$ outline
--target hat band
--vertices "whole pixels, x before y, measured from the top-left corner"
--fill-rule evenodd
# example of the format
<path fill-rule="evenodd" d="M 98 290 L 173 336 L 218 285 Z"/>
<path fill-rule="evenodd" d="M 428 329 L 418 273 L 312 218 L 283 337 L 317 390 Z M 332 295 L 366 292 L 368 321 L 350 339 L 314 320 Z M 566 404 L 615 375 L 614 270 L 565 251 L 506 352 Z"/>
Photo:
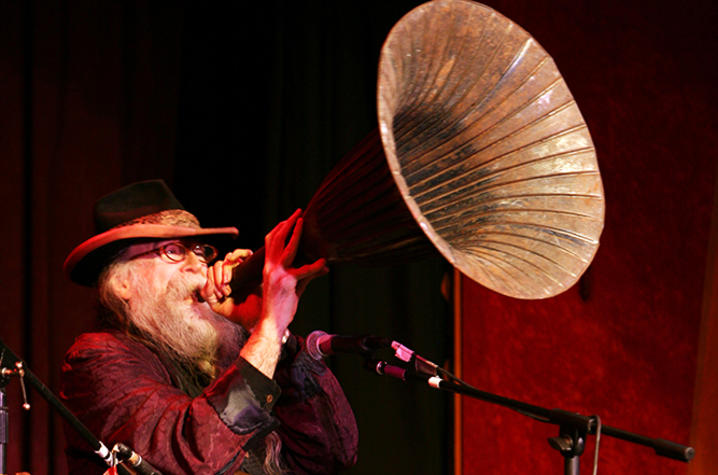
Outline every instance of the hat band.
<path fill-rule="evenodd" d="M 126 226 L 140 224 L 159 224 L 173 226 L 178 226 L 194 228 L 201 228 L 198 219 L 188 211 L 180 209 L 172 209 L 170 210 L 165 210 L 142 216 L 132 220 L 120 224 L 114 227 L 119 228 Z"/>

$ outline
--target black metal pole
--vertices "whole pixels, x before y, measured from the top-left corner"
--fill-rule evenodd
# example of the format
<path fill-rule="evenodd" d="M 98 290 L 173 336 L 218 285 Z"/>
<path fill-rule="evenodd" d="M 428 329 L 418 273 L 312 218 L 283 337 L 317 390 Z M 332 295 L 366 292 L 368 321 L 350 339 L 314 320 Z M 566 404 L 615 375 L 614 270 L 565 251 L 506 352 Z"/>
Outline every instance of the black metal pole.
<path fill-rule="evenodd" d="M 549 445 L 560 452 L 564 459 L 564 475 L 579 475 L 580 467 L 580 455 L 582 455 L 585 447 L 586 433 L 582 428 L 578 430 L 569 424 L 560 424 L 559 436 L 548 439 Z"/>
<path fill-rule="evenodd" d="M 564 475 L 579 475 L 579 457 L 583 452 L 587 434 L 596 434 L 597 426 L 597 417 L 590 417 L 560 409 L 549 409 L 480 390 L 471 386 L 455 377 L 447 371 L 437 367 L 437 372 L 450 378 L 445 379 L 435 374 L 425 374 L 414 369 L 394 366 L 381 361 L 366 360 L 365 367 L 380 374 L 391 376 L 404 380 L 408 378 L 417 379 L 425 382 L 431 387 L 468 396 L 505 407 L 542 422 L 558 425 L 560 429 L 559 436 L 549 439 L 549 444 L 564 456 Z M 601 434 L 606 435 L 653 448 L 656 454 L 688 463 L 694 456 L 694 448 L 670 441 L 644 436 L 608 426 L 601 426 Z"/>
<path fill-rule="evenodd" d="M 27 367 L 23 361 L 0 339 L 0 363 L 5 362 L 5 356 L 10 356 L 9 364 L 14 364 L 17 369 L 11 372 L 27 380 L 43 397 L 81 436 L 102 459 L 110 466 L 114 465 L 112 452 L 98 439 L 92 433 Z M 159 471 L 128 448 L 123 446 L 123 454 L 131 453 L 138 461 L 128 460 L 133 464 L 134 472 L 141 475 L 162 475 Z M 7 412 L 4 402 L 4 389 L 8 379 L 5 375 L 9 371 L 3 371 L 0 375 L 0 400 L 2 408 L 0 414 L 0 441 L 7 441 L 7 437 L 2 438 L 7 427 Z M 117 470 L 120 475 L 130 475 L 130 471 L 121 465 L 117 465 Z M 5 474 L 4 463 L 4 451 L 0 463 L 0 475 Z M 6 446 L 3 442 L 3 451 Z M 30 407 L 25 403 L 26 408 Z"/>
<path fill-rule="evenodd" d="M 574 455 L 572 456 L 564 456 L 564 475 L 579 475 L 580 468 L 579 459 L 579 455 Z"/>
<path fill-rule="evenodd" d="M 466 395 L 507 407 L 523 414 L 544 422 L 567 426 L 571 430 L 579 433 L 596 434 L 596 425 L 593 418 L 559 409 L 549 409 L 478 390 L 466 384 L 460 384 L 443 380 L 434 387 Z M 602 426 L 601 434 L 653 448 L 656 454 L 684 462 L 692 460 L 694 453 L 694 448 L 662 439 L 653 438 L 645 436 L 608 426 Z M 429 379 L 420 375 L 420 379 Z"/>
<path fill-rule="evenodd" d="M 62 417 L 72 426 L 91 447 L 95 452 L 107 462 L 111 454 L 108 448 L 93 435 L 90 431 L 52 392 L 27 368 L 22 360 L 0 339 L 0 348 L 5 357 L 4 359 L 7 364 L 12 364 L 17 365 L 18 362 L 22 364 L 22 377 L 35 388 L 52 407 L 59 412 Z M 5 472 L 0 471 L 0 474 Z"/>
<path fill-rule="evenodd" d="M 6 461 L 9 426 L 8 425 L 9 420 L 8 415 L 8 409 L 5 402 L 5 398 L 6 394 L 5 389 L 5 381 L 3 376 L 0 376 L 0 474 L 6 474 Z"/>

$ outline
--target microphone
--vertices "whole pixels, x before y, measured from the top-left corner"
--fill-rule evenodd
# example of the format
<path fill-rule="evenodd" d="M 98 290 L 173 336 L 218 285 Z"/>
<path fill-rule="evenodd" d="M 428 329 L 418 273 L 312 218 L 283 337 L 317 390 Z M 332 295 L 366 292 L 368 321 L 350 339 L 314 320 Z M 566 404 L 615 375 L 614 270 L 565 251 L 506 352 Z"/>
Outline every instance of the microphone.
<path fill-rule="evenodd" d="M 348 336 L 332 335 L 320 330 L 316 330 L 308 335 L 306 342 L 307 353 L 316 360 L 320 360 L 331 355 L 338 353 L 353 353 L 365 356 L 369 356 L 373 351 L 391 347 L 392 341 L 386 338 L 368 335 L 362 336 Z"/>

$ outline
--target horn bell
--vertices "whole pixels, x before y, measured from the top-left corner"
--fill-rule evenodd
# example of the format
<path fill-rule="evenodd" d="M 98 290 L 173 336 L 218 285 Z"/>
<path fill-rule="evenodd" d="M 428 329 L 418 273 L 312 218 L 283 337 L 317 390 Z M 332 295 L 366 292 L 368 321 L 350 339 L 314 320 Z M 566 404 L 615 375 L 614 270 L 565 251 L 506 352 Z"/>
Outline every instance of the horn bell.
<path fill-rule="evenodd" d="M 575 101 L 551 57 L 526 31 L 488 6 L 465 0 L 435 0 L 411 10 L 393 27 L 381 51 L 377 90 L 378 128 L 347 154 L 325 179 L 306 208 L 300 254 L 308 260 L 324 257 L 329 262 L 361 261 L 381 263 L 416 257 L 435 248 L 466 276 L 496 292 L 519 299 L 539 299 L 554 296 L 571 287 L 587 268 L 596 252 L 603 227 L 605 207 L 602 183 L 591 135 Z"/>
<path fill-rule="evenodd" d="M 591 135 L 576 103 L 551 57 L 526 31 L 491 8 L 478 3 L 461 0 L 436 0 L 413 9 L 394 26 L 383 47 L 379 66 L 378 97 L 379 128 L 389 168 L 404 201 L 421 229 L 448 261 L 473 280 L 501 294 L 526 300 L 552 297 L 573 285 L 587 268 L 596 252 L 604 222 L 605 204 L 601 178 Z"/>

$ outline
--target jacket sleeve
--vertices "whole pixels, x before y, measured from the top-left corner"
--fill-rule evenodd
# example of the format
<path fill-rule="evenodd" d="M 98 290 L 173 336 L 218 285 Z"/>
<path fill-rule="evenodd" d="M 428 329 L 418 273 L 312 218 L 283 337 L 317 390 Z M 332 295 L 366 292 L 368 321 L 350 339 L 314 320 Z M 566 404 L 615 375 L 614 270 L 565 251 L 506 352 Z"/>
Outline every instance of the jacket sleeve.
<path fill-rule="evenodd" d="M 284 457 L 291 470 L 297 474 L 331 474 L 356 463 L 358 444 L 358 432 L 355 417 L 339 383 L 323 361 L 316 361 L 307 354 L 303 338 L 291 337 L 285 348 L 285 354 L 275 373 L 275 379 L 281 388 L 282 394 L 274 409 L 275 414 L 281 422 L 278 432 L 282 440 Z"/>
<path fill-rule="evenodd" d="M 69 351 L 62 369 L 62 398 L 73 413 L 109 448 L 119 441 L 127 444 L 161 471 L 167 473 L 221 473 L 237 469 L 246 454 L 243 447 L 275 428 L 278 422 L 271 412 L 280 392 L 278 385 L 263 375 L 240 357 L 198 397 L 192 398 L 173 386 L 170 375 L 157 356 L 143 345 L 118 334 L 96 333 L 81 336 Z M 70 460 L 70 472 L 75 473 Z"/>

